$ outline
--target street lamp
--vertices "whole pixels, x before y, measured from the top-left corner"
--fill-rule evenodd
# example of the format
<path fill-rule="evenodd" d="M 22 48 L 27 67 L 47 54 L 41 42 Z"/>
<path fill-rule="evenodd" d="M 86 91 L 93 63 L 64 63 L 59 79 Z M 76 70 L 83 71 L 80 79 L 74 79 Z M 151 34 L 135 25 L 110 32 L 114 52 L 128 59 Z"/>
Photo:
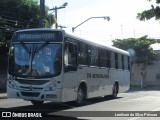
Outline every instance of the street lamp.
<path fill-rule="evenodd" d="M 68 4 L 66 1 L 62 6 L 58 7 L 56 6 L 53 8 L 49 10 L 55 10 L 55 14 L 56 20 L 57 21 L 57 11 L 58 9 L 62 9 L 66 7 Z M 58 29 L 58 24 L 56 21 L 55 26 L 55 28 Z"/>
<path fill-rule="evenodd" d="M 76 28 L 88 21 L 88 20 L 96 18 L 103 18 L 104 20 L 108 19 L 106 20 L 110 21 L 110 17 L 108 16 L 101 16 L 99 17 L 91 17 L 87 19 L 81 23 L 74 27 L 72 27 L 72 32 L 74 32 Z"/>

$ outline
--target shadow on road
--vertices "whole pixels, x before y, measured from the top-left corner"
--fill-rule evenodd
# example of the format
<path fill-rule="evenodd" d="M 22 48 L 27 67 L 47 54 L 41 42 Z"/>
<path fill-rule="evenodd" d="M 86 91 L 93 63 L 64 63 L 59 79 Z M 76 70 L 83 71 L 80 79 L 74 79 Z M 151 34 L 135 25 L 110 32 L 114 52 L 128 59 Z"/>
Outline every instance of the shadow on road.
<path fill-rule="evenodd" d="M 82 111 L 76 111 L 76 112 L 71 109 L 74 108 L 86 106 L 107 101 L 116 100 L 114 99 L 113 99 L 109 96 L 106 98 L 102 97 L 89 99 L 87 100 L 86 101 L 83 105 L 78 105 L 74 102 L 57 103 L 51 102 L 47 102 L 39 106 L 30 105 L 17 107 L 7 108 L 7 109 L 5 108 L 1 109 L 0 107 L 0 111 L 6 112 L 8 111 L 10 112 L 25 113 L 31 112 L 36 113 L 42 113 L 42 117 L 45 118 L 49 119 L 53 119 L 53 118 L 57 120 L 82 120 L 78 118 L 77 119 L 79 112 L 81 115 L 82 116 L 81 112 L 84 112 Z M 122 97 L 117 97 L 116 99 L 120 99 Z"/>

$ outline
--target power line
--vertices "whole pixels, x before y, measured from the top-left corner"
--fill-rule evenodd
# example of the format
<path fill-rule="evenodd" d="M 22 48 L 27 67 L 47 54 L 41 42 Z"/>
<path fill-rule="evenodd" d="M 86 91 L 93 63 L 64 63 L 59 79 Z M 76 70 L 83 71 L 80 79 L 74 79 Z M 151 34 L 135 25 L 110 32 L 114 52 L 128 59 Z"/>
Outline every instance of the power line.
<path fill-rule="evenodd" d="M 37 24 L 39 22 L 29 21 L 33 18 L 28 19 L 30 20 L 18 19 L 13 17 L 7 18 L 9 16 L 2 16 L 4 17 L 0 17 L 4 20 L 5 20 L 13 22 L 25 23 L 28 24 L 28 22 L 35 24 Z"/>
<path fill-rule="evenodd" d="M 17 0 L 19 1 L 21 2 L 17 2 L 14 0 L 7 2 L 3 2 L 7 0 L 1 0 L 0 3 L 1 4 L 5 4 L 1 7 L 9 6 L 11 7 L 15 6 L 15 8 L 19 7 L 20 6 L 25 6 L 24 2 L 23 1 L 23 0 L 20 1 L 21 0 Z M 29 4 L 28 8 L 30 8 L 32 5 L 37 4 L 38 6 L 38 2 L 34 0 L 29 0 Z M 20 3 L 19 5 L 17 4 Z M 6 5 L 6 3 L 7 3 L 7 4 Z M 18 6 L 17 7 L 17 5 L 18 5 Z M 7 7 L 7 8 L 8 8 L 9 7 Z"/>
<path fill-rule="evenodd" d="M 34 6 L 33 8 L 32 5 L 37 6 L 38 6 L 37 1 L 33 0 L 29 1 L 26 1 L 29 3 L 25 4 L 24 5 L 24 1 L 21 2 L 18 0 L 13 1 L 5 2 L 5 0 L 0 0 L 0 3 L 2 7 L 0 7 L 0 18 L 3 18 L 1 19 L 5 21 L 0 21 L 1 25 L 2 26 L 9 25 L 7 26 L 18 27 L 22 26 L 29 27 L 27 26 L 33 27 L 37 27 L 39 23 L 39 19 L 34 15 L 34 11 L 37 10 Z M 43 25 L 45 21 L 45 17 L 41 18 L 41 20 L 43 19 Z M 8 11 L 10 10 L 13 9 L 13 12 Z M 41 2 L 43 2 L 46 0 L 41 0 Z M 42 15 L 45 16 L 45 10 L 44 12 L 43 10 L 44 14 L 43 12 L 44 15 Z M 45 8 L 44 4 L 42 4 L 44 7 Z M 41 14 L 40 17 L 43 17 L 41 16 Z M 42 10 L 41 12 L 42 14 Z M 31 15 L 28 15 L 29 14 Z"/>

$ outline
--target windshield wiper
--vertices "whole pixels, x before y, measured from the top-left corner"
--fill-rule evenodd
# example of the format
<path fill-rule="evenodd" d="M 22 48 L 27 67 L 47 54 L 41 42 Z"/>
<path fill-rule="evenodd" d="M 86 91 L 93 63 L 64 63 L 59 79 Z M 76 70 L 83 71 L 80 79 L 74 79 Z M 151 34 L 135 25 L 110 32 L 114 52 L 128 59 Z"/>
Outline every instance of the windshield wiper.
<path fill-rule="evenodd" d="M 30 51 L 26 45 L 22 42 L 20 42 L 23 48 L 30 54 Z"/>
<path fill-rule="evenodd" d="M 47 41 L 39 47 L 38 48 L 38 44 L 35 44 L 35 43 L 30 46 L 29 48 L 22 42 L 20 42 L 23 48 L 29 53 L 29 59 L 30 57 L 29 61 L 30 67 L 30 73 L 29 71 L 31 77 L 31 75 L 33 70 L 32 65 L 33 67 L 32 63 L 36 54 L 37 53 L 41 50 L 45 48 L 49 43 L 49 41 Z"/>

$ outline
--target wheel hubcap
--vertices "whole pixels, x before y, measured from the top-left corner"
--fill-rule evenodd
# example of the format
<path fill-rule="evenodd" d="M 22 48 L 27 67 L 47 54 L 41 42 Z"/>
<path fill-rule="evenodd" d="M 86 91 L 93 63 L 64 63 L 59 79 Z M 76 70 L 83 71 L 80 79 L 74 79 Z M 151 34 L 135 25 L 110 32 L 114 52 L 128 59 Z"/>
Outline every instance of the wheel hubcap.
<path fill-rule="evenodd" d="M 82 89 L 80 89 L 78 90 L 77 99 L 78 101 L 82 101 L 83 99 L 83 93 Z"/>
<path fill-rule="evenodd" d="M 114 90 L 114 94 L 113 92 L 114 96 L 117 96 L 117 87 L 115 85 Z"/>

